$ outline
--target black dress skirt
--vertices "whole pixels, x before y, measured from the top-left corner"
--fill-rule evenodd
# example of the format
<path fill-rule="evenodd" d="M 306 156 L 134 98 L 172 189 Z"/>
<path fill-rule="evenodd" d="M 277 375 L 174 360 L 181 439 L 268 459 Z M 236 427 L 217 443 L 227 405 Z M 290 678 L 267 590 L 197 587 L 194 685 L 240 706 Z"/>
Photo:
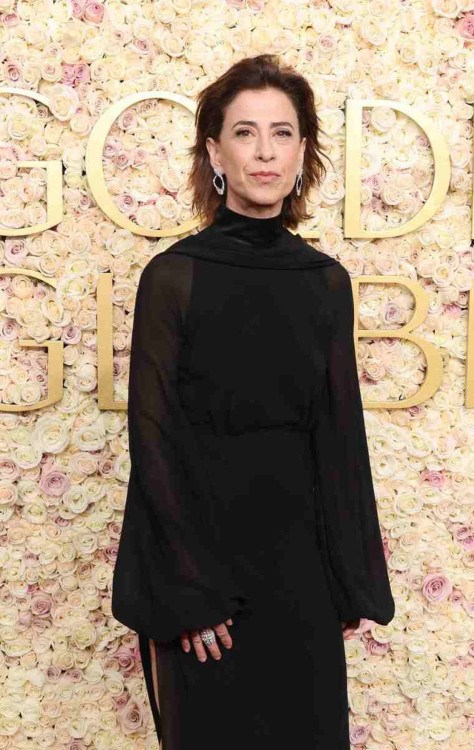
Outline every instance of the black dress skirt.
<path fill-rule="evenodd" d="M 243 750 L 271 750 L 298 747 L 316 750 L 349 750 L 347 675 L 341 622 L 363 617 L 385 625 L 394 617 L 394 606 L 376 507 L 358 378 L 354 342 L 354 312 L 351 279 L 343 266 L 285 228 L 281 216 L 262 219 L 241 215 L 222 203 L 211 226 L 184 238 L 150 260 L 140 275 L 135 307 L 131 350 L 128 415 L 131 472 L 112 590 L 112 612 L 115 618 L 137 632 L 153 717 L 163 750 Z M 220 645 L 222 660 L 216 661 L 207 650 L 207 661 L 200 663 L 194 651 L 183 652 L 179 635 L 186 630 L 216 625 L 231 617 L 232 649 Z M 158 670 L 159 702 L 153 691 L 152 667 Z"/>

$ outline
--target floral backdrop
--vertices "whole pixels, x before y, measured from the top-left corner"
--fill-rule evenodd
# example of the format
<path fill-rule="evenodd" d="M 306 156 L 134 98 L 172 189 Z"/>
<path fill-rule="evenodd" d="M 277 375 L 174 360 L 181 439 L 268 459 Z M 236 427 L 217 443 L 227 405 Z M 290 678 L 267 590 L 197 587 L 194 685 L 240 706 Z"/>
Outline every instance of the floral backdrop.
<path fill-rule="evenodd" d="M 464 407 L 469 290 L 474 268 L 471 240 L 474 73 L 474 1 L 468 0 L 177 0 L 89 2 L 85 0 L 0 0 L 0 87 L 40 93 L 47 104 L 12 93 L 0 93 L 0 220 L 5 229 L 31 228 L 47 220 L 46 169 L 18 167 L 18 160 L 62 161 L 63 218 L 54 228 L 24 236 L 0 236 L 0 256 L 5 267 L 37 271 L 52 284 L 27 275 L 0 274 L 0 400 L 19 409 L 0 413 L 0 748 L 135 750 L 158 748 L 135 635 L 112 617 L 110 605 L 112 573 L 120 534 L 129 470 L 125 409 L 98 410 L 96 285 L 101 272 L 113 274 L 113 371 L 115 400 L 126 400 L 134 300 L 140 272 L 150 258 L 178 239 L 141 236 L 115 225 L 95 203 L 84 171 L 88 136 L 101 114 L 129 93 L 167 90 L 192 98 L 240 57 L 271 51 L 297 67 L 313 86 L 324 132 L 322 146 L 332 161 L 324 183 L 311 195 L 312 220 L 298 230 L 319 230 L 315 246 L 338 258 L 353 276 L 383 274 L 415 278 L 430 295 L 429 315 L 417 332 L 440 349 L 445 367 L 441 387 L 428 402 L 406 409 L 374 409 L 365 413 L 380 518 L 396 607 L 396 618 L 385 628 L 367 620 L 345 645 L 349 677 L 351 741 L 355 747 L 383 750 L 468 750 L 474 743 L 474 410 Z M 433 119 L 448 144 L 452 172 L 449 192 L 435 216 L 418 231 L 388 239 L 346 239 L 342 230 L 345 131 L 344 102 L 349 97 L 401 100 Z M 119 210 L 138 226 L 163 230 L 192 218 L 186 180 L 194 128 L 192 112 L 168 100 L 148 99 L 125 110 L 110 129 L 102 157 L 108 190 Z M 433 178 L 433 162 L 426 136 L 413 121 L 389 107 L 363 110 L 362 222 L 372 229 L 405 224 L 428 198 Z M 410 395 L 425 378 L 425 357 L 413 344 L 388 338 L 358 342 L 360 378 L 364 399 L 382 400 Z M 404 287 L 366 283 L 361 288 L 359 315 L 362 327 L 398 328 L 413 315 L 413 299 Z M 49 407 L 22 411 L 19 405 L 39 403 L 49 392 L 46 349 L 21 347 L 20 339 L 61 341 L 65 350 L 63 399 Z"/>

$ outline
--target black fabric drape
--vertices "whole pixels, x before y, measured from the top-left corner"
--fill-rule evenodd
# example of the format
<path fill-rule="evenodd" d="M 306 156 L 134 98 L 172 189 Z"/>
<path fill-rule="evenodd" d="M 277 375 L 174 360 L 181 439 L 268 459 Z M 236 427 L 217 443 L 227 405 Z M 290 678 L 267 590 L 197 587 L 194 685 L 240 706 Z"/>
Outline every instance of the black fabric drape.
<path fill-rule="evenodd" d="M 394 603 L 389 582 L 374 492 L 354 346 L 354 306 L 350 275 L 340 263 L 323 270 L 332 312 L 333 322 L 329 338 L 326 372 L 319 414 L 312 432 L 312 438 L 315 473 L 315 504 L 319 544 L 326 566 L 332 593 L 342 622 L 361 617 L 371 619 L 381 624 L 388 624 L 394 616 Z"/>
<path fill-rule="evenodd" d="M 114 573 L 112 612 L 117 619 L 158 642 L 171 640 L 187 629 L 209 626 L 222 622 L 244 607 L 247 598 L 233 579 L 225 555 L 219 552 L 217 534 L 201 511 L 210 504 L 204 501 L 212 489 L 200 458 L 197 442 L 178 398 L 176 384 L 183 325 L 188 306 L 192 280 L 190 259 L 159 255 L 150 261 L 141 274 L 136 297 L 132 337 L 129 381 L 128 426 L 131 469 L 120 550 Z"/>

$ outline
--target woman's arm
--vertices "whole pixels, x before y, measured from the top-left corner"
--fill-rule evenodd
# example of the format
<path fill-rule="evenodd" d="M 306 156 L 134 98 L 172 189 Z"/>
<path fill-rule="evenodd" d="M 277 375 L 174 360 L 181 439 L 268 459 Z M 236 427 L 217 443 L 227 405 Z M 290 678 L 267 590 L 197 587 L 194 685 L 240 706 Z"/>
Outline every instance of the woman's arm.
<path fill-rule="evenodd" d="M 212 491 L 192 428 L 180 403 L 177 390 L 178 361 L 183 338 L 183 328 L 189 304 L 192 284 L 193 259 L 165 252 L 154 257 L 142 271 L 136 296 L 131 349 L 128 412 L 129 443 L 131 466 L 130 479 L 118 556 L 114 572 L 112 611 L 116 618 L 133 629 L 145 633 L 157 642 L 173 639 L 187 629 L 204 627 L 222 622 L 244 606 L 245 595 L 234 582 L 223 555 L 219 551 L 208 519 L 202 516 L 202 508 L 209 507 L 208 499 Z"/>
<path fill-rule="evenodd" d="M 333 312 L 333 324 L 329 339 L 325 382 L 316 423 L 312 431 L 312 439 L 315 473 L 315 504 L 318 540 L 325 564 L 331 591 L 341 620 L 349 622 L 361 617 L 371 619 L 381 624 L 388 624 L 394 615 L 394 601 L 391 592 L 377 513 L 358 377 L 354 339 L 354 306 L 350 276 L 341 263 L 326 268 L 328 301 Z"/>

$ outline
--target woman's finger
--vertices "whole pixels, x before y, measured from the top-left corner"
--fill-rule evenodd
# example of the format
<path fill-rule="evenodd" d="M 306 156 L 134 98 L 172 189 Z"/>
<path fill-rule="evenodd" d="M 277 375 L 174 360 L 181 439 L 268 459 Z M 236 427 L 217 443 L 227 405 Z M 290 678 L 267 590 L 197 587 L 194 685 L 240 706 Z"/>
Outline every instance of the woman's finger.
<path fill-rule="evenodd" d="M 182 647 L 185 652 L 189 652 L 191 648 L 191 644 L 190 639 L 188 633 L 188 631 L 185 631 L 180 637 Z"/>
<path fill-rule="evenodd" d="M 213 658 L 217 660 L 221 659 L 222 655 L 218 645 L 217 638 L 216 639 L 213 643 L 209 645 L 205 644 L 209 650 L 209 651 Z M 225 625 L 221 625 L 213 628 L 211 629 L 213 630 L 217 633 L 216 627 L 219 628 L 223 628 L 227 629 Z"/>
<path fill-rule="evenodd" d="M 221 623 L 213 627 L 216 634 L 219 638 L 224 646 L 229 650 L 232 646 L 232 639 L 228 630 L 225 623 Z"/>
<path fill-rule="evenodd" d="M 193 645 L 197 658 L 202 662 L 206 661 L 207 657 L 204 645 L 202 642 L 199 630 L 196 629 L 191 631 L 191 641 Z"/>

